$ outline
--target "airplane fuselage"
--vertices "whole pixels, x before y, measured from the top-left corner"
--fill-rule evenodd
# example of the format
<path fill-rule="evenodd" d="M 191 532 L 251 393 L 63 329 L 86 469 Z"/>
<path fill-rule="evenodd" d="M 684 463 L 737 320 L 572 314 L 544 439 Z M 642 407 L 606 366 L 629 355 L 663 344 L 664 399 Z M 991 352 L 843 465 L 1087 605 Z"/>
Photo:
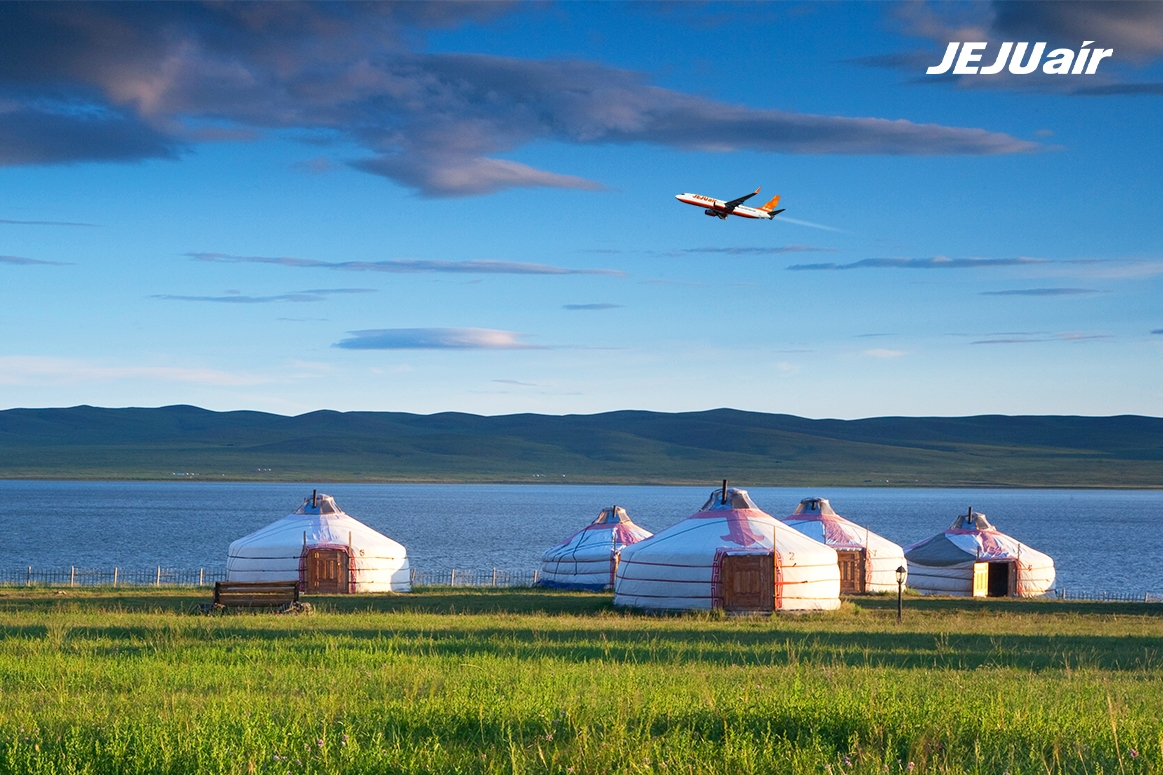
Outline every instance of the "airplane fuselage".
<path fill-rule="evenodd" d="M 675 196 L 679 201 L 694 206 L 703 207 L 706 215 L 726 219 L 729 214 L 745 218 L 770 220 L 772 216 L 771 211 L 739 205 L 730 208 L 726 200 L 720 200 L 698 194 L 684 193 Z"/>

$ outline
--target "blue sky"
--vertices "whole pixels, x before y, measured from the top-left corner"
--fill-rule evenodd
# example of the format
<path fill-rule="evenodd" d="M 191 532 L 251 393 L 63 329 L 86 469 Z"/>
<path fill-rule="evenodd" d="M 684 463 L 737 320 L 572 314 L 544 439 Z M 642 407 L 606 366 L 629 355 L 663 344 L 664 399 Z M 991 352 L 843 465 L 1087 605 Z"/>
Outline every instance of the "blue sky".
<path fill-rule="evenodd" d="M 576 414 L 629 408 L 680 411 L 726 407 L 818 417 L 1047 413 L 1160 415 L 1163 407 L 1163 217 L 1163 5 L 1106 3 L 454 4 L 357 5 L 101 5 L 36 3 L 0 5 L 0 328 L 0 406 L 153 406 L 179 403 L 295 414 L 316 409 Z M 1005 40 L 1079 49 L 1086 39 L 1114 52 L 1092 75 L 927 76 L 951 41 L 987 41 L 986 65 Z M 673 198 L 683 191 L 734 199 L 760 186 L 788 209 L 772 222 L 710 218 Z"/>

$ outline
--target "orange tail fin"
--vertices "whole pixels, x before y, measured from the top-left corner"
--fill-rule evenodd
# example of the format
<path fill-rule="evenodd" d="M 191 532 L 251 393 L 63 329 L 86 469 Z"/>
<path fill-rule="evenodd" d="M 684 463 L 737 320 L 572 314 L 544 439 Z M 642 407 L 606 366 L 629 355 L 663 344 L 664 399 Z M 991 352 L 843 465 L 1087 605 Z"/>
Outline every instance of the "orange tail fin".
<path fill-rule="evenodd" d="M 769 212 L 773 210 L 777 207 L 780 197 L 781 196 L 777 195 L 771 199 L 771 200 L 760 208 L 765 211 Z"/>

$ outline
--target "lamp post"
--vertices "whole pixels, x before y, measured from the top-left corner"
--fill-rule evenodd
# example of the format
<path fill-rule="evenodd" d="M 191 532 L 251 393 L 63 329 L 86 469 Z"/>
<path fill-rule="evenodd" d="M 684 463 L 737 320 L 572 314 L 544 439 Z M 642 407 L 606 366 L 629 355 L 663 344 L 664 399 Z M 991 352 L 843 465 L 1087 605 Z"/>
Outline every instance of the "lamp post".
<path fill-rule="evenodd" d="M 898 586 L 897 617 L 897 623 L 901 622 L 903 610 L 903 587 L 907 574 L 906 568 L 902 565 L 896 569 L 896 579 Z"/>

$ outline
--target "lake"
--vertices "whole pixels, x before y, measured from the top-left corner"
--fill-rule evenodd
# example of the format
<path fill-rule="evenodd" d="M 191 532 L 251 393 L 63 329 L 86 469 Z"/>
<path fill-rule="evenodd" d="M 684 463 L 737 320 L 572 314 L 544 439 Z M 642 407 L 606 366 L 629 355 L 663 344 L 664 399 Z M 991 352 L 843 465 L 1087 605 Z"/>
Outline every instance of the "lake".
<path fill-rule="evenodd" d="M 8 507 L 0 518 L 9 541 L 0 548 L 0 569 L 61 567 L 112 568 L 224 568 L 228 543 L 295 510 L 313 487 L 302 484 L 163 482 L 0 481 L 0 493 Z M 1163 592 L 1163 491 L 814 488 L 755 488 L 747 488 L 757 505 L 777 518 L 791 513 L 802 497 L 827 497 L 838 513 L 906 547 L 945 529 L 970 506 L 986 514 L 996 528 L 1055 558 L 1059 588 L 1132 593 Z M 656 532 L 697 511 L 714 487 L 623 486 L 335 484 L 320 486 L 344 511 L 405 545 L 413 566 L 424 571 L 504 569 L 531 570 L 539 565 L 540 553 L 590 522 L 604 506 L 622 505 L 639 525 Z"/>

